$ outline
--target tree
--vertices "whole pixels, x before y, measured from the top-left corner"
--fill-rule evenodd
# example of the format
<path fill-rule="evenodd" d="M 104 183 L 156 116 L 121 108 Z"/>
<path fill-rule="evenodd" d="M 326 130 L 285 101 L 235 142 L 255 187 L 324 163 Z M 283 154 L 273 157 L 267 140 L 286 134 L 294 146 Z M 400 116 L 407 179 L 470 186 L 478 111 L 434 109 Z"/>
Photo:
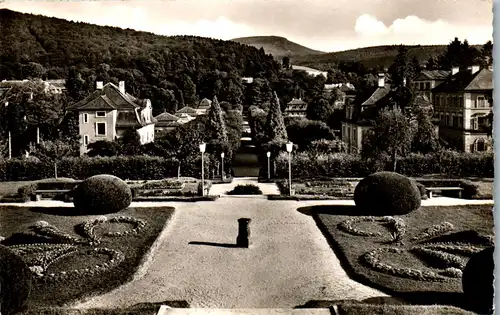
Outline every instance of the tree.
<path fill-rule="evenodd" d="M 307 119 L 311 120 L 328 121 L 330 117 L 333 113 L 335 109 L 333 104 L 328 102 L 324 97 L 318 97 L 311 102 L 307 107 Z"/>
<path fill-rule="evenodd" d="M 283 68 L 288 70 L 291 66 L 290 65 L 290 58 L 288 56 L 284 56 L 282 60 L 282 64 Z"/>
<path fill-rule="evenodd" d="M 190 76 L 186 74 L 185 73 L 182 77 L 182 91 L 184 99 L 184 102 L 191 105 L 191 104 L 195 104 L 197 101 L 196 86 Z"/>
<path fill-rule="evenodd" d="M 138 133 L 135 129 L 131 128 L 127 128 L 124 132 L 121 138 L 117 139 L 120 146 L 120 150 L 121 154 L 125 155 L 129 155 L 131 156 L 139 154 L 141 147 L 140 137 Z"/>
<path fill-rule="evenodd" d="M 85 85 L 85 81 L 82 76 L 75 67 L 71 67 L 69 71 L 69 75 L 68 76 L 65 84 L 66 90 L 69 96 L 75 103 L 85 98 L 86 94 Z"/>
<path fill-rule="evenodd" d="M 482 46 L 481 53 L 481 57 L 483 61 L 484 65 L 489 66 L 493 64 L 493 45 L 491 41 L 492 40 L 490 40 Z"/>
<path fill-rule="evenodd" d="M 57 162 L 64 157 L 70 156 L 74 156 L 78 153 L 71 145 L 59 140 L 53 141 L 44 141 L 39 144 L 35 145 L 30 148 L 30 155 L 35 157 L 39 159 L 43 163 L 50 164 L 54 166 L 54 177 L 57 178 L 58 177 L 57 166 Z"/>
<path fill-rule="evenodd" d="M 121 146 L 118 142 L 114 141 L 106 141 L 102 140 L 104 141 L 98 141 L 90 143 L 88 146 L 89 152 L 88 150 L 87 155 L 91 157 L 102 156 L 116 156 L 120 154 L 121 154 Z"/>
<path fill-rule="evenodd" d="M 267 117 L 265 129 L 265 136 L 267 141 L 287 141 L 288 139 L 287 133 L 280 107 L 279 100 L 275 92 L 274 91 Z"/>
<path fill-rule="evenodd" d="M 439 66 L 437 60 L 433 57 L 431 56 L 427 61 L 425 66 L 426 70 L 438 70 L 439 68 Z"/>
<path fill-rule="evenodd" d="M 225 121 L 223 115 L 222 110 L 218 102 L 217 97 L 214 97 L 210 108 L 207 116 L 208 118 L 206 128 L 207 128 L 206 139 L 208 144 L 208 148 L 211 152 L 220 154 L 227 151 L 229 142 L 228 138 L 228 134 Z"/>
<path fill-rule="evenodd" d="M 432 106 L 429 104 L 424 104 L 423 101 L 418 102 L 418 99 L 412 107 L 411 119 L 414 124 L 414 132 L 412 144 L 412 152 L 415 152 L 425 154 L 435 152 L 440 148 L 439 138 L 435 131 L 435 127 L 432 120 L 433 114 Z"/>
<path fill-rule="evenodd" d="M 335 139 L 333 132 L 324 122 L 320 121 L 310 120 L 306 119 L 302 119 L 293 123 L 286 128 L 289 140 L 298 145 L 299 149 L 304 150 L 311 142 L 324 139 L 327 140 L 331 140 Z"/>
<path fill-rule="evenodd" d="M 400 87 L 404 86 L 404 81 L 410 79 L 413 73 L 413 70 L 408 58 L 408 51 L 406 47 L 401 44 L 398 49 L 398 53 L 396 57 L 394 62 L 389 69 L 389 72 L 391 76 L 392 86 L 395 87 Z"/>
<path fill-rule="evenodd" d="M 362 156 L 366 158 L 373 159 L 377 161 L 383 161 L 387 160 L 391 162 L 392 167 L 392 171 L 396 171 L 397 161 L 398 156 L 404 155 L 409 151 L 414 132 L 414 128 L 408 119 L 399 108 L 394 109 L 385 109 L 381 110 L 376 118 L 373 122 L 373 127 L 368 130 L 367 137 L 363 138 Z"/>
<path fill-rule="evenodd" d="M 422 67 L 419 61 L 416 56 L 413 56 L 412 60 L 411 58 L 410 68 L 411 66 L 411 74 L 408 80 L 412 79 L 416 76 L 422 71 Z"/>

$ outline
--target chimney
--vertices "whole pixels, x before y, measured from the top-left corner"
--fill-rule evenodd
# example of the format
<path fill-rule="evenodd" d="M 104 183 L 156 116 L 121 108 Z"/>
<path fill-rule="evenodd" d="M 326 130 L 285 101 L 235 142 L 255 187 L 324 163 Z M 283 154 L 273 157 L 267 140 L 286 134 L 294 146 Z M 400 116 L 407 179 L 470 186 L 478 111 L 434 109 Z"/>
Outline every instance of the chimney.
<path fill-rule="evenodd" d="M 383 73 L 379 73 L 378 76 L 378 87 L 385 87 L 385 74 Z"/>
<path fill-rule="evenodd" d="M 125 94 L 125 81 L 119 81 L 119 91 L 123 94 Z"/>
<path fill-rule="evenodd" d="M 454 75 L 459 72 L 459 67 L 453 67 L 452 69 L 452 73 L 450 74 Z"/>
<path fill-rule="evenodd" d="M 471 68 L 471 74 L 474 74 L 480 70 L 480 66 L 478 65 L 473 65 Z"/>
<path fill-rule="evenodd" d="M 96 89 L 98 90 L 102 90 L 103 88 L 103 81 L 97 81 L 96 84 Z"/>

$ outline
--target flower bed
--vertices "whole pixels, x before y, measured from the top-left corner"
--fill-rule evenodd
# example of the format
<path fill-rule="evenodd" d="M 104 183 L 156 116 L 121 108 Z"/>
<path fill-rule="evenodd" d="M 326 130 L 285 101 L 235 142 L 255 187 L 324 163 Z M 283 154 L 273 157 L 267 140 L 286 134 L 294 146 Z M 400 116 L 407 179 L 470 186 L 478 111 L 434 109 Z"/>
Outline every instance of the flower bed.
<path fill-rule="evenodd" d="M 295 184 L 292 180 L 292 188 L 295 192 L 295 195 L 317 196 L 321 196 L 338 197 L 345 199 L 353 199 L 355 185 L 351 181 L 345 180 L 329 180 L 331 181 L 321 180 L 317 181 L 311 180 L 304 181 L 299 180 Z M 281 194 L 289 194 L 289 190 L 288 181 L 279 181 L 275 184 L 277 184 Z"/>
<path fill-rule="evenodd" d="M 7 245 L 23 257 L 33 273 L 35 284 L 29 301 L 30 307 L 41 307 L 62 305 L 81 298 L 104 293 L 124 283 L 130 279 L 143 258 L 173 213 L 173 208 L 167 207 L 143 208 L 128 208 L 114 215 L 93 217 L 65 215 L 60 209 L 42 208 L 3 207 L 0 222 L 5 239 L 2 244 Z M 33 234 L 33 241 L 23 238 L 21 244 L 13 242 L 15 234 L 30 229 L 32 234 L 26 234 L 27 239 Z M 36 235 L 41 235 L 45 242 L 37 242 Z"/>
<path fill-rule="evenodd" d="M 392 295 L 404 297 L 413 295 L 417 293 L 434 292 L 426 297 L 425 304 L 433 303 L 445 298 L 445 294 L 462 292 L 461 273 L 470 256 L 493 244 L 491 233 L 493 226 L 492 205 L 477 205 L 475 206 L 455 206 L 423 207 L 407 215 L 391 217 L 374 217 L 356 216 L 356 206 L 339 207 L 333 206 L 324 206 L 320 212 L 313 211 L 313 216 L 339 258 L 344 262 L 349 275 L 355 280 L 382 290 Z"/>

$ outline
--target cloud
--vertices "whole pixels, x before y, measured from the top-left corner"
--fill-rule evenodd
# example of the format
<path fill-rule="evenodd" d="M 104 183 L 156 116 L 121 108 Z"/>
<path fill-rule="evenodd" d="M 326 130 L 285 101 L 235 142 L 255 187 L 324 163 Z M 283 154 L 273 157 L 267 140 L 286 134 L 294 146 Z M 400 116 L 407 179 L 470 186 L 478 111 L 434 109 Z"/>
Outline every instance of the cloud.
<path fill-rule="evenodd" d="M 429 45 L 449 43 L 455 36 L 462 40 L 466 39 L 471 43 L 480 44 L 492 39 L 493 26 L 475 25 L 460 25 L 441 20 L 430 21 L 413 15 L 396 19 L 388 26 L 374 16 L 366 14 L 357 17 L 354 28 L 358 38 L 370 44 L 385 42 L 408 44 L 425 44 Z"/>

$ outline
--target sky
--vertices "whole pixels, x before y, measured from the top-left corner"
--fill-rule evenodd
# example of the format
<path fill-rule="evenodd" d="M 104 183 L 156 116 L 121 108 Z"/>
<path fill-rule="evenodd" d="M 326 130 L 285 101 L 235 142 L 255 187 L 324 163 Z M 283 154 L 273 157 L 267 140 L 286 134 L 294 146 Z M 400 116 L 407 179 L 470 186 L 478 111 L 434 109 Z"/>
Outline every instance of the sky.
<path fill-rule="evenodd" d="M 493 39 L 492 14 L 492 0 L 178 0 L 150 1 L 146 0 L 100 1 L 28 1 L 0 0 L 0 8 L 7 8 L 16 11 L 49 16 L 101 25 L 107 25 L 152 32 L 163 35 L 193 35 L 227 40 L 239 37 L 272 35 L 285 37 L 290 40 L 313 49 L 327 52 L 344 50 L 368 46 L 402 44 L 419 44 L 423 45 L 446 44 L 457 37 L 461 40 L 467 39 L 470 44 L 482 44 Z"/>

